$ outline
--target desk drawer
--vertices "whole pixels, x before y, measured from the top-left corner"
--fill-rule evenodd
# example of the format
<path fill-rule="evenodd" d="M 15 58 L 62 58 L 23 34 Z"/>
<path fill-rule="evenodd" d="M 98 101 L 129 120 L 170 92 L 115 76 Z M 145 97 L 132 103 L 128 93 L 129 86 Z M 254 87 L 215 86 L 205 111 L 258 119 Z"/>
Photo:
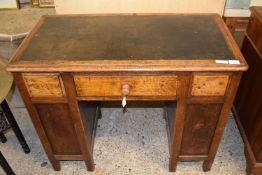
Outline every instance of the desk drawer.
<path fill-rule="evenodd" d="M 39 74 L 35 73 L 24 73 L 23 76 L 23 78 L 29 94 L 32 97 L 61 97 L 65 96 L 65 92 L 64 89 L 63 84 L 59 75 L 59 74 L 52 73 L 48 74 L 40 73 Z"/>
<path fill-rule="evenodd" d="M 169 97 L 175 99 L 176 97 L 177 80 L 177 76 L 92 76 L 74 75 L 74 79 L 76 86 L 77 95 L 81 97 L 123 97 L 125 93 L 129 97 L 153 97 L 160 98 Z"/>
<path fill-rule="evenodd" d="M 227 86 L 229 80 L 229 76 L 227 75 L 194 75 L 193 78 L 192 88 L 191 95 L 194 96 L 224 96 Z"/>

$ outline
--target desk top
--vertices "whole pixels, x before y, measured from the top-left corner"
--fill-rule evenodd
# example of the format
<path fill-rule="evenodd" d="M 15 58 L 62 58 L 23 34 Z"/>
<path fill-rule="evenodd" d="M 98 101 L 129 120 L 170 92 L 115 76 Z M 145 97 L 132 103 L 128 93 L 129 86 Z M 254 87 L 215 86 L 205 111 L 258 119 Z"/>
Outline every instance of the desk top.
<path fill-rule="evenodd" d="M 136 60 L 146 60 L 150 59 L 154 60 L 167 59 L 193 59 L 200 60 L 215 59 L 230 60 L 236 58 L 229 49 L 220 30 L 214 19 L 216 16 L 150 16 L 99 16 L 70 16 L 60 17 L 47 17 L 40 29 L 36 32 L 28 46 L 20 57 L 21 60 L 115 60 L 127 60 L 131 59 Z"/>
<path fill-rule="evenodd" d="M 43 67 L 50 69 L 55 65 L 58 71 L 66 71 L 66 67 L 71 66 L 70 70 L 77 68 L 76 70 L 90 70 L 85 66 L 89 66 L 102 65 L 106 66 L 117 63 L 119 71 L 119 65 L 132 65 L 132 70 L 137 70 L 134 65 L 144 66 L 161 65 L 171 66 L 188 65 L 200 66 L 207 63 L 212 65 L 213 69 L 216 65 L 215 60 L 240 60 L 241 64 L 232 66 L 242 70 L 246 69 L 246 64 L 230 35 L 224 25 L 221 18 L 217 15 L 212 14 L 198 15 L 173 15 L 113 15 L 109 16 L 79 15 L 63 15 L 45 16 L 41 18 L 39 22 L 17 51 L 8 67 L 12 71 L 18 71 L 26 65 L 31 68 L 29 71 L 35 70 L 46 71 Z M 127 66 L 120 69 L 127 70 Z M 227 69 L 231 66 L 226 65 Z"/>

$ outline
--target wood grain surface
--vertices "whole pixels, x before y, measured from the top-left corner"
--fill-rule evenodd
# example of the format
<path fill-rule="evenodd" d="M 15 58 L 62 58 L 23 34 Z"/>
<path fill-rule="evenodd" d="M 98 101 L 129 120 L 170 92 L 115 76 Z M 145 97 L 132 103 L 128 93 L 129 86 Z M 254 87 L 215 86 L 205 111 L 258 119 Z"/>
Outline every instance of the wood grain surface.
<path fill-rule="evenodd" d="M 31 97 L 60 97 L 64 96 L 65 93 L 64 92 L 63 86 L 61 81 L 59 75 L 55 74 L 30 74 L 24 73 L 23 76 L 23 78 L 27 87 L 29 93 Z"/>
<path fill-rule="evenodd" d="M 123 97 L 122 90 L 122 86 L 126 84 L 130 86 L 130 92 L 127 97 L 131 96 L 142 97 L 148 97 L 152 96 L 159 97 L 167 97 L 172 96 L 175 100 L 176 96 L 177 78 L 176 76 L 91 76 L 75 75 L 74 78 L 77 92 L 78 96 L 97 97 Z"/>
<path fill-rule="evenodd" d="M 20 90 L 48 157 L 55 170 L 60 170 L 59 160 L 84 160 L 88 171 L 95 171 L 93 148 L 97 120 L 100 116 L 99 101 L 121 100 L 125 96 L 129 99 L 140 101 L 167 101 L 166 114 L 170 156 L 169 163 L 169 171 L 176 171 L 177 161 L 204 161 L 202 170 L 207 171 L 211 169 L 230 111 L 235 94 L 242 74 L 248 67 L 232 36 L 220 16 L 213 14 L 104 14 L 100 15 L 57 15 L 42 17 L 36 26 L 19 47 L 9 63 L 7 70 L 15 73 L 15 80 Z M 239 64 L 217 64 L 215 59 L 232 60 L 238 60 Z M 69 138 L 63 136 L 62 127 L 66 127 L 65 131 Z M 71 140 L 74 145 L 67 145 Z M 65 144 L 56 141 L 64 142 Z"/>
<path fill-rule="evenodd" d="M 241 134 L 245 144 L 245 153 L 247 161 L 247 175 L 258 175 L 262 174 L 262 108 L 262 67 L 262 7 L 251 7 L 252 14 L 248 26 L 247 32 L 245 36 L 241 50 L 247 61 L 250 67 L 248 71 L 243 74 L 238 91 L 237 95 L 234 102 L 234 115 L 236 119 Z"/>
<path fill-rule="evenodd" d="M 227 86 L 229 78 L 229 76 L 227 75 L 194 75 L 192 88 L 191 95 L 194 96 L 223 96 L 225 93 Z"/>

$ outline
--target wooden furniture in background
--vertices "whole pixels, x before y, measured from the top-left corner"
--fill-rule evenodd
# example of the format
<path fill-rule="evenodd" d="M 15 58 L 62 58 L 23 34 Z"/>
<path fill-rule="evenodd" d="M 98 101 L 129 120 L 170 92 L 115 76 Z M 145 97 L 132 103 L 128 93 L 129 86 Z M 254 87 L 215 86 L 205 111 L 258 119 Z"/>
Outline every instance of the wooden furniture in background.
<path fill-rule="evenodd" d="M 59 160 L 84 160 L 88 170 L 94 171 L 93 147 L 97 121 L 101 116 L 99 101 L 121 101 L 125 95 L 128 101 L 161 101 L 166 102 L 164 107 L 170 151 L 169 171 L 176 171 L 177 161 L 204 161 L 203 166 L 204 172 L 210 170 L 216 154 L 230 111 L 237 88 L 243 71 L 247 70 L 247 65 L 225 24 L 219 15 L 209 14 L 195 15 L 155 14 L 147 15 L 128 15 L 79 15 L 70 15 L 48 16 L 42 17 L 30 34 L 23 42 L 9 63 L 7 70 L 12 72 L 16 82 L 47 155 L 55 170 L 60 170 Z M 218 64 L 216 60 L 221 60 L 226 64 Z M 236 64 L 227 64 L 230 60 Z"/>
<path fill-rule="evenodd" d="M 223 16 L 226 24 L 234 37 L 240 48 L 242 47 L 242 45 L 244 38 L 244 34 L 246 31 L 246 30 L 251 13 L 250 9 L 249 8 L 253 6 L 262 6 L 262 1 L 260 0 L 227 0 Z"/>
<path fill-rule="evenodd" d="M 34 7 L 54 7 L 55 5 L 55 4 L 54 0 L 31 0 L 31 5 Z"/>
<path fill-rule="evenodd" d="M 240 32 L 244 31 L 245 32 L 249 21 L 249 17 L 225 17 L 224 20 L 229 29 L 232 34 L 234 34 L 236 32 Z"/>
<path fill-rule="evenodd" d="M 245 151 L 247 163 L 247 173 L 251 175 L 262 175 L 262 7 L 251 7 L 252 13 L 243 44 L 242 48 L 242 52 L 247 61 L 249 65 L 249 70 L 243 74 L 238 92 L 237 93 L 234 103 L 234 114 L 243 138 L 245 145 Z"/>
<path fill-rule="evenodd" d="M 224 17 L 224 20 L 226 24 L 234 38 L 240 48 L 242 47 L 242 42 L 243 44 L 244 37 L 247 27 L 249 21 L 249 17 Z"/>

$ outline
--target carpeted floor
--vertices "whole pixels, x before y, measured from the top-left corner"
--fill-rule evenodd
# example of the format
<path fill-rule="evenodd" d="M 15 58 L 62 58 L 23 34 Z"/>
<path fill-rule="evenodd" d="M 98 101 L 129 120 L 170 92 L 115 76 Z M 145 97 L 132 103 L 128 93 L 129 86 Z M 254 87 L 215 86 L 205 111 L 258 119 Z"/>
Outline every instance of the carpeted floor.
<path fill-rule="evenodd" d="M 130 108 L 124 115 L 121 108 L 102 108 L 103 117 L 98 123 L 97 133 L 95 142 L 94 153 L 96 168 L 96 172 L 87 172 L 83 161 L 62 161 L 62 170 L 59 172 L 55 172 L 49 163 L 25 108 L 15 108 L 13 104 L 10 104 L 12 110 L 31 149 L 31 154 L 24 154 L 12 130 L 8 130 L 6 134 L 8 141 L 4 144 L 0 143 L 0 149 L 16 173 L 18 175 L 45 175 L 49 174 L 74 175 L 89 174 L 108 175 L 137 174 L 135 175 L 160 174 L 193 175 L 238 175 L 245 174 L 245 167 L 244 146 L 233 117 L 230 118 L 228 123 L 213 166 L 210 172 L 204 173 L 202 170 L 202 162 L 180 163 L 179 162 L 176 173 L 168 173 L 168 149 L 165 122 L 162 116 L 162 109 L 158 108 Z M 24 6 L 20 11 L 0 11 L 0 33 L 6 33 L 10 34 L 29 31 L 41 15 L 46 14 L 55 14 L 54 9 L 46 9 L 32 8 L 28 6 Z M 0 169 L 0 174 L 4 174 L 1 168 Z"/>

